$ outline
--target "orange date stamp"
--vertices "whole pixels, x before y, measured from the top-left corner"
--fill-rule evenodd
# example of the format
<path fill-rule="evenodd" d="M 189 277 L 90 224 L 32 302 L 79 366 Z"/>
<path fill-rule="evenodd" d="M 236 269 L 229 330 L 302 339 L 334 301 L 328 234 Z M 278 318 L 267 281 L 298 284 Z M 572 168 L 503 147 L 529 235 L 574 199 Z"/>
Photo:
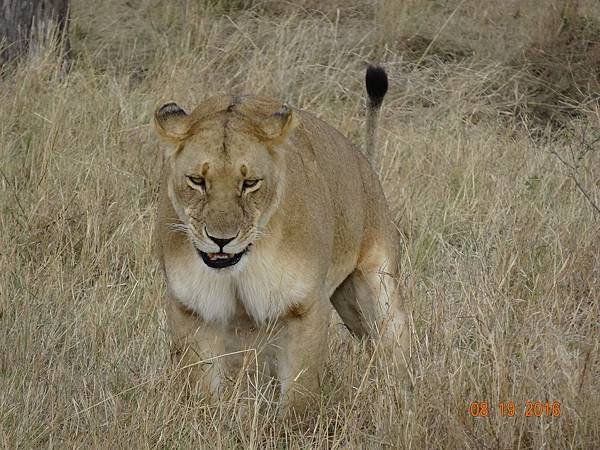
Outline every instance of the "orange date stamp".
<path fill-rule="evenodd" d="M 511 401 L 501 402 L 496 405 L 486 401 L 482 402 L 472 402 L 469 406 L 469 412 L 472 417 L 488 417 L 494 413 L 499 414 L 503 417 L 513 417 L 517 415 L 521 415 L 527 417 L 560 417 L 561 413 L 561 405 L 559 401 L 551 402 L 543 402 L 539 401 L 535 402 L 528 401 L 521 404 Z"/>

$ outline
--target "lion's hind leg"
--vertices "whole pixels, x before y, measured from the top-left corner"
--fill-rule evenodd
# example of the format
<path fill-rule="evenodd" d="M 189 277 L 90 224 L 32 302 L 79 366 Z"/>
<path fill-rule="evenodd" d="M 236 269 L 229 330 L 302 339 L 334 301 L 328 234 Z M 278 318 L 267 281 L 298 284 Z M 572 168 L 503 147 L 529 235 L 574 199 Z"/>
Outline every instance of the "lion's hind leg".
<path fill-rule="evenodd" d="M 410 338 L 407 315 L 403 310 L 399 287 L 398 271 L 396 264 L 396 258 L 386 252 L 373 247 L 359 262 L 356 268 L 335 291 L 331 298 L 332 303 L 345 324 L 355 336 L 371 338 L 376 343 L 380 337 L 385 347 L 390 348 L 401 364 L 406 364 L 408 357 Z"/>

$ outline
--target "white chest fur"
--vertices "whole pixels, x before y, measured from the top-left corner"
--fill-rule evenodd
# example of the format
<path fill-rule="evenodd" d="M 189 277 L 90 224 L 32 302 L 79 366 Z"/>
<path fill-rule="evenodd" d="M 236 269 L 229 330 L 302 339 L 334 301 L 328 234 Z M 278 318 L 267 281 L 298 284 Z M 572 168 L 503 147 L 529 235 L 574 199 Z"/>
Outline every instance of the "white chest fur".
<path fill-rule="evenodd" d="M 243 257 L 237 265 L 229 268 L 215 270 L 207 267 L 193 250 L 177 257 L 167 257 L 165 263 L 169 289 L 176 299 L 200 315 L 204 320 L 220 322 L 226 325 L 234 314 L 239 301 L 257 324 L 264 324 L 285 314 L 291 306 L 296 305 L 309 293 L 308 284 L 299 273 L 286 270 L 286 265 L 270 255 L 253 251 Z"/>

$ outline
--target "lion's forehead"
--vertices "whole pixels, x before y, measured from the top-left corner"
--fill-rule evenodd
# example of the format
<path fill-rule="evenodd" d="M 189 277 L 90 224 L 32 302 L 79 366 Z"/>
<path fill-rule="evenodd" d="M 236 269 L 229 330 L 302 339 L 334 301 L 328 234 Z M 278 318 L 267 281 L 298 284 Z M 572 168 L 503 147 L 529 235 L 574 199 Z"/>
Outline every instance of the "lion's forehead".
<path fill-rule="evenodd" d="M 185 142 L 178 158 L 180 167 L 192 167 L 199 171 L 204 168 L 211 171 L 221 169 L 240 171 L 243 166 L 248 169 L 266 165 L 272 160 L 272 156 L 267 147 L 258 140 L 247 134 L 239 132 L 221 133 L 217 131 L 208 131 L 206 135 L 200 132 Z"/>

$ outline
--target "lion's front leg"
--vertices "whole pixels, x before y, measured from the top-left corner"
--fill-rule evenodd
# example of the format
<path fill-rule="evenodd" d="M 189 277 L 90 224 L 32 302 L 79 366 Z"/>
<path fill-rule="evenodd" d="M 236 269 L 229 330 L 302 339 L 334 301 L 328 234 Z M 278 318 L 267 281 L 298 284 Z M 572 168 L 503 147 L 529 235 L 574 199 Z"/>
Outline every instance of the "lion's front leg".
<path fill-rule="evenodd" d="M 189 310 L 175 299 L 168 297 L 167 312 L 167 319 L 173 341 L 172 355 L 175 368 L 185 379 L 191 390 L 199 390 L 202 395 L 209 400 L 214 400 L 220 398 L 223 392 L 224 369 L 223 362 L 219 356 L 225 354 L 225 344 L 222 332 L 210 324 L 206 323 L 193 312 Z"/>
<path fill-rule="evenodd" d="M 324 297 L 316 300 L 301 302 L 289 308 L 281 335 L 277 342 L 277 373 L 281 386 L 281 397 L 283 412 L 293 411 L 298 414 L 302 413 L 311 402 L 317 398 L 319 392 L 328 351 L 327 339 L 330 309 L 328 300 Z"/>

